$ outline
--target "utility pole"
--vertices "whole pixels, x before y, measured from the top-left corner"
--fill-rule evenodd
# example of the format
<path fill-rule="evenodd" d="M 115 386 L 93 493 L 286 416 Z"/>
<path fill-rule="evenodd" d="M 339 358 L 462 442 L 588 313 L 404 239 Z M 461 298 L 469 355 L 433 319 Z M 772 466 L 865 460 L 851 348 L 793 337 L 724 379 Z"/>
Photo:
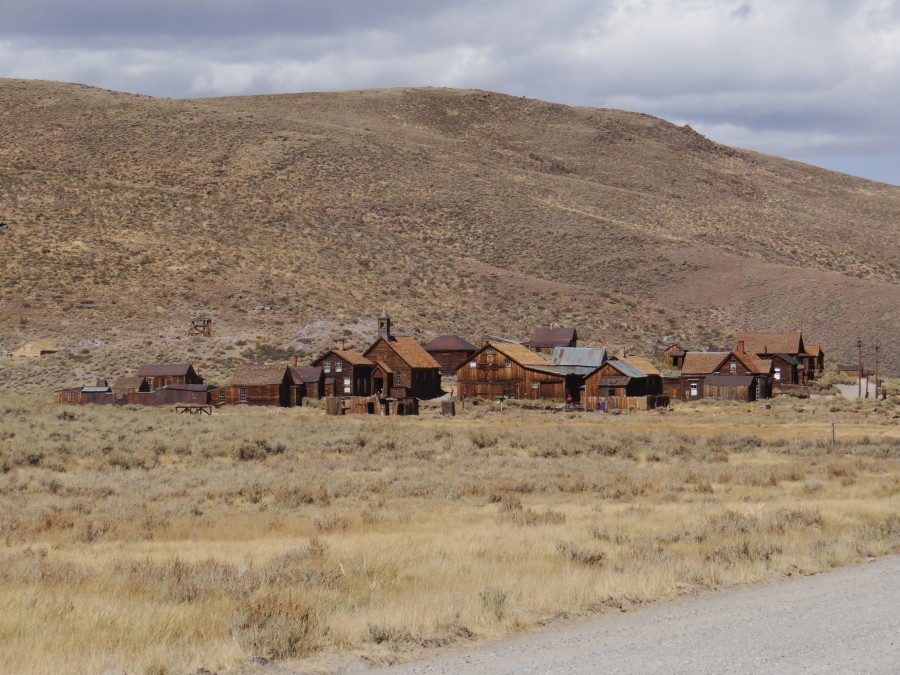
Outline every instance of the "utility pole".
<path fill-rule="evenodd" d="M 880 345 L 876 338 L 874 349 L 875 355 L 875 400 L 879 399 L 878 398 L 879 388 L 879 367 L 878 356 Z"/>
<path fill-rule="evenodd" d="M 858 397 L 862 398 L 862 343 L 859 337 L 857 341 L 858 353 Z"/>

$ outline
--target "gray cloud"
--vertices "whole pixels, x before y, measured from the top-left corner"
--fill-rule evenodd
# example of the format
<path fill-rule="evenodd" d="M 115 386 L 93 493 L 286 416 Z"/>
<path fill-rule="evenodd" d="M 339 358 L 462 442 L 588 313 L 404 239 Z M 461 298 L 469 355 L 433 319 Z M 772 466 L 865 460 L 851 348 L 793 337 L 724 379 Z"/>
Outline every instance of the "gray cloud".
<path fill-rule="evenodd" d="M 56 0 L 34 0 L 5 6 L 0 31 L 0 72 L 8 76 L 81 82 L 118 90 L 177 97 L 423 85 L 481 88 L 579 105 L 622 108 L 655 114 L 678 123 L 688 123 L 717 141 L 798 159 L 900 184 L 900 108 L 900 0 L 589 0 L 469 2 L 434 2 L 405 0 L 249 1 L 95 0 L 73 3 Z"/>

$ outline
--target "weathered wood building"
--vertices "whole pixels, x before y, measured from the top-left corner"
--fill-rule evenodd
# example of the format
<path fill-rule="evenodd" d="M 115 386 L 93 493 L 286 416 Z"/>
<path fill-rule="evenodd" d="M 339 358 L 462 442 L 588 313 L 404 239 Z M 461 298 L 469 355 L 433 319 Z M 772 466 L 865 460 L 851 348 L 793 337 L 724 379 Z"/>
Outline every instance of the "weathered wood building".
<path fill-rule="evenodd" d="M 377 365 L 373 368 L 371 392 L 382 392 L 396 398 L 412 398 L 429 399 L 441 395 L 441 365 L 410 336 L 394 336 L 391 330 L 391 319 L 385 312 L 378 319 L 379 335 L 370 347 L 363 353 L 364 357 Z"/>
<path fill-rule="evenodd" d="M 808 380 L 813 379 L 824 370 L 824 353 L 820 346 L 815 345 L 814 353 L 810 352 L 804 342 L 802 333 L 798 331 L 791 332 L 743 332 L 736 335 L 733 350 L 738 353 L 754 355 L 760 358 L 770 359 L 775 355 L 784 355 L 792 357 L 798 361 L 797 369 L 798 373 L 794 381 L 785 384 L 805 384 Z"/>
<path fill-rule="evenodd" d="M 469 361 L 457 370 L 457 381 L 460 398 L 478 398 L 493 399 L 500 396 L 521 399 L 565 399 L 566 376 L 555 368 L 541 355 L 519 344 L 496 341 L 488 341 Z"/>
<path fill-rule="evenodd" d="M 23 358 L 36 358 L 55 353 L 59 351 L 58 347 L 54 344 L 50 342 L 41 340 L 27 342 L 10 351 L 10 357 Z"/>
<path fill-rule="evenodd" d="M 297 404 L 297 395 L 292 377 L 286 364 L 255 365 L 247 364 L 237 366 L 230 384 L 221 388 L 217 392 L 216 405 L 255 405 L 289 407 Z"/>
<path fill-rule="evenodd" d="M 681 368 L 687 350 L 678 342 L 669 344 L 665 343 L 658 343 L 653 354 L 661 363 L 676 368 Z"/>
<path fill-rule="evenodd" d="M 332 349 L 322 355 L 311 364 L 322 368 L 323 376 L 323 396 L 368 396 L 372 394 L 372 374 L 375 364 L 360 353 L 352 350 Z"/>
<path fill-rule="evenodd" d="M 663 393 L 671 398 L 684 401 L 697 400 L 704 398 L 726 398 L 730 400 L 744 400 L 751 401 L 770 397 L 771 393 L 770 375 L 772 371 L 772 362 L 750 354 L 734 351 L 720 352 L 687 352 L 680 377 L 663 377 Z M 733 377 L 750 378 L 752 386 L 747 387 L 742 380 L 723 380 L 722 377 Z M 707 389 L 707 376 L 715 375 Z M 739 396 L 736 392 L 745 392 Z"/>
<path fill-rule="evenodd" d="M 290 372 L 293 381 L 293 385 L 303 399 L 320 399 L 324 397 L 325 393 L 325 386 L 323 368 L 315 366 L 299 366 L 291 365 Z M 299 401 L 295 404 L 299 405 Z"/>
<path fill-rule="evenodd" d="M 204 380 L 196 372 L 191 364 L 183 363 L 166 363 L 164 364 L 147 364 L 140 366 L 136 374 L 137 377 L 145 378 L 150 391 L 172 384 L 204 384 Z"/>
<path fill-rule="evenodd" d="M 459 367 L 468 361 L 474 353 L 478 351 L 478 347 L 456 335 L 441 335 L 423 346 L 424 350 L 436 361 L 440 364 L 440 374 L 445 375 L 454 375 Z"/>

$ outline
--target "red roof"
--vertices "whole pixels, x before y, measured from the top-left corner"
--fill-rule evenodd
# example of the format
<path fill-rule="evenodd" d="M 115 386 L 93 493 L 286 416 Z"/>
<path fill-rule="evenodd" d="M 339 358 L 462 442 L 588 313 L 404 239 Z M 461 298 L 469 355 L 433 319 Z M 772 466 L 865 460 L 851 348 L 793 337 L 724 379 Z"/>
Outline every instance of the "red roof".
<path fill-rule="evenodd" d="M 460 337 L 455 335 L 441 335 L 423 346 L 424 349 L 429 352 L 448 351 L 457 351 L 474 352 L 479 348 Z"/>
<path fill-rule="evenodd" d="M 541 327 L 536 330 L 530 344 L 530 348 L 545 348 L 573 346 L 576 341 L 576 329 L 572 328 L 557 328 Z"/>

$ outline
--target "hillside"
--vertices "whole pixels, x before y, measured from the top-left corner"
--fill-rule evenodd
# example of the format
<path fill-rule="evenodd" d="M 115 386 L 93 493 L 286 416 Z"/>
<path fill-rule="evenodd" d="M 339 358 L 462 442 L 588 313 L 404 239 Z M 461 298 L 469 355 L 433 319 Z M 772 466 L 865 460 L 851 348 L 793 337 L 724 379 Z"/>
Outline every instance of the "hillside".
<path fill-rule="evenodd" d="M 27 363 L 0 362 L 6 383 L 58 384 L 125 374 L 140 360 L 192 360 L 206 376 L 222 382 L 237 362 L 294 351 L 309 359 L 340 336 L 359 347 L 371 341 L 375 313 L 387 308 L 399 328 L 423 337 L 452 331 L 476 341 L 487 333 L 526 337 L 537 324 L 575 324 L 584 342 L 644 351 L 658 339 L 679 339 L 697 347 L 728 342 L 734 330 L 801 328 L 810 341 L 823 343 L 830 362 L 855 358 L 858 334 L 870 348 L 877 336 L 886 369 L 900 371 L 900 189 L 714 143 L 689 129 L 637 113 L 571 107 L 479 91 L 404 89 L 179 101 L 116 93 L 78 85 L 0 79 L 0 216 L 7 224 L 0 229 L 0 352 L 31 338 L 53 338 L 69 353 Z M 216 323 L 214 338 L 182 338 L 196 314 L 210 314 Z"/>

